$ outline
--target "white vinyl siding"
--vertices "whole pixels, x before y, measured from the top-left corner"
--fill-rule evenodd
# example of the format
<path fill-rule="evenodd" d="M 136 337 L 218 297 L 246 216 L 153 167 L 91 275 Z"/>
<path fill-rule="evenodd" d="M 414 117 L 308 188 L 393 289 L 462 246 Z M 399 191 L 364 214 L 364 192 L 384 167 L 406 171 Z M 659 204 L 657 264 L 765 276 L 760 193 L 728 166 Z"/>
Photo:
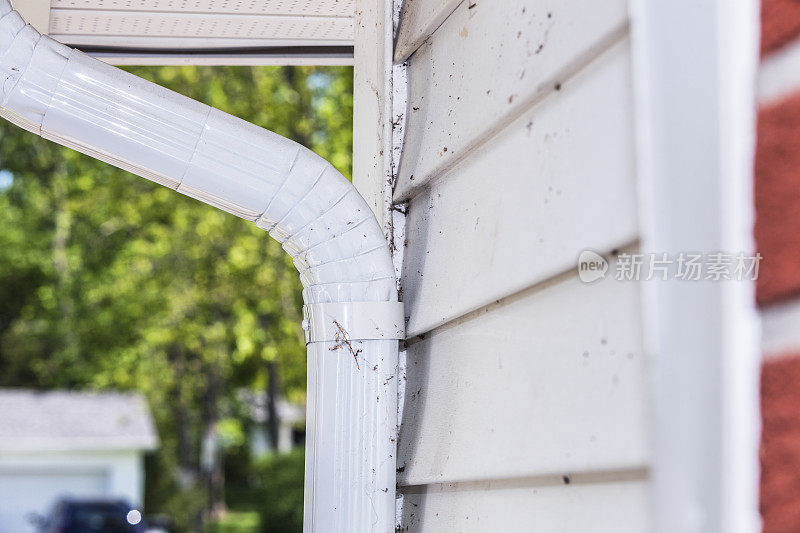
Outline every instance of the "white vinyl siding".
<path fill-rule="evenodd" d="M 616 533 L 623 531 L 640 533 L 648 530 L 648 488 L 646 483 L 635 479 L 609 481 L 601 484 L 595 479 L 578 479 L 573 483 L 566 485 L 559 479 L 495 481 L 408 488 L 402 514 L 403 532 L 449 532 L 472 533 L 501 532 L 547 532 Z"/>
<path fill-rule="evenodd" d="M 397 199 L 408 199 L 416 189 L 437 176 L 502 129 L 592 60 L 610 45 L 623 39 L 627 28 L 625 2 L 620 0 L 510 0 L 502 2 L 462 2 L 449 17 L 408 60 L 408 111 L 406 117 L 406 134 L 395 193 Z"/>
<path fill-rule="evenodd" d="M 581 249 L 589 248 L 605 252 L 631 243 L 637 238 L 634 174 L 629 52 L 628 41 L 617 44 L 488 141 L 475 149 L 444 175 L 418 191 L 410 203 L 406 227 L 408 244 L 402 276 L 410 336 L 417 334 L 546 279 L 573 266 Z"/>
<path fill-rule="evenodd" d="M 603 282 L 585 286 L 570 273 L 543 287 L 534 287 L 410 341 L 407 349 L 406 398 L 400 432 L 399 463 L 405 467 L 399 477 L 400 483 L 413 485 L 470 480 L 499 479 L 646 467 L 648 460 L 648 442 L 642 430 L 647 420 L 643 376 L 645 364 L 641 348 L 638 283 Z"/>
<path fill-rule="evenodd" d="M 590 285 L 581 284 L 574 270 L 579 253 L 586 248 L 605 255 L 622 248 L 635 249 L 639 239 L 634 151 L 632 86 L 626 2 L 619 0 L 514 0 L 509 2 L 418 0 L 404 2 L 394 59 L 407 61 L 408 91 L 404 140 L 394 195 L 395 203 L 407 203 L 406 238 L 401 275 L 408 322 L 405 385 L 398 453 L 398 481 L 403 498 L 400 525 L 402 531 L 585 531 L 642 532 L 648 530 L 649 447 L 647 362 L 643 354 L 640 293 L 636 284 L 608 280 Z"/>

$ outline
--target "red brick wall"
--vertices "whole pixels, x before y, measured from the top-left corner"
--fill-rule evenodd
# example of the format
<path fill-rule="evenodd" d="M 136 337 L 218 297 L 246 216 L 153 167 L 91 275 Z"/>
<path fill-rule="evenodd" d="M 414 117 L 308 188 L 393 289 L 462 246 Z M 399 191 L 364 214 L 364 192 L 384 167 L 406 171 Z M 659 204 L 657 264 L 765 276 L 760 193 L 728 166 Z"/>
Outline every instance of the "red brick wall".
<path fill-rule="evenodd" d="M 756 207 L 755 236 L 758 250 L 763 255 L 756 287 L 758 303 L 765 306 L 800 294 L 800 92 L 782 101 L 763 108 L 758 112 L 755 195 Z"/>
<path fill-rule="evenodd" d="M 755 174 L 755 194 L 756 210 L 755 235 L 757 249 L 763 257 L 756 289 L 758 303 L 762 308 L 793 298 L 800 298 L 800 87 L 797 92 L 780 101 L 761 107 L 758 116 Z M 800 346 L 797 354 L 768 354 L 762 367 L 761 386 L 762 432 L 760 457 L 761 463 L 761 510 L 765 533 L 800 532 Z M 800 38 L 800 0 L 762 0 L 762 34 L 761 47 L 762 59 Z"/>
<path fill-rule="evenodd" d="M 762 419 L 761 472 L 761 511 L 763 518 L 765 531 L 786 533 L 800 531 L 800 357 L 794 356 L 769 361 L 763 366 L 761 382 Z"/>
<path fill-rule="evenodd" d="M 795 39 L 800 32 L 800 2 L 796 0 L 762 0 L 761 9 L 762 32 L 761 37 L 761 50 L 762 56 L 775 51 Z"/>

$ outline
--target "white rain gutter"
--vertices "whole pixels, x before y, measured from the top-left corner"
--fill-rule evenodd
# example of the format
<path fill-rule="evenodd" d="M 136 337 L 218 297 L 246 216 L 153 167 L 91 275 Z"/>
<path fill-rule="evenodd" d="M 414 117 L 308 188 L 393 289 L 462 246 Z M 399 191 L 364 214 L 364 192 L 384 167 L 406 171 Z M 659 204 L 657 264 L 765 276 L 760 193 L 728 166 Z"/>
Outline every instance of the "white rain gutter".
<path fill-rule="evenodd" d="M 350 182 L 323 159 L 292 141 L 91 58 L 38 33 L 13 10 L 7 0 L 0 0 L 0 115 L 23 128 L 249 220 L 270 233 L 292 257 L 302 279 L 308 362 L 307 438 L 304 528 L 306 532 L 392 532 L 395 527 L 395 490 L 397 403 L 397 351 L 404 327 L 402 304 L 397 302 L 395 276 L 387 243 L 372 212 Z"/>

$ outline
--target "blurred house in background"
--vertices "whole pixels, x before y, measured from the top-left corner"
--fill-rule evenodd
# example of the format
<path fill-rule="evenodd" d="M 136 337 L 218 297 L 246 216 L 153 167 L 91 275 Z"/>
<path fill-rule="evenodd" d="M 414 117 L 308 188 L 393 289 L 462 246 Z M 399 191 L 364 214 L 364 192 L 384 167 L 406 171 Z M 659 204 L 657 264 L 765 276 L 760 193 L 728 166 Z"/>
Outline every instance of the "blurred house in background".
<path fill-rule="evenodd" d="M 289 402 L 284 399 L 277 399 L 274 404 L 275 418 L 274 427 L 271 421 L 271 410 L 268 395 L 264 394 L 259 395 L 248 392 L 243 392 L 241 398 L 247 407 L 252 421 L 248 438 L 251 456 L 255 458 L 261 457 L 275 451 L 283 453 L 290 451 L 294 446 L 303 445 L 305 441 L 305 409 L 303 405 Z M 273 430 L 276 434 L 272 437 Z"/>
<path fill-rule="evenodd" d="M 39 392 L 27 390 L 0 390 L 0 532 L 22 533 L 35 530 L 26 517 L 32 513 L 44 515 L 55 500 L 62 496 L 122 498 L 134 505 L 141 505 L 144 485 L 143 454 L 156 448 L 158 440 L 148 407 L 141 395 L 114 393 Z"/>

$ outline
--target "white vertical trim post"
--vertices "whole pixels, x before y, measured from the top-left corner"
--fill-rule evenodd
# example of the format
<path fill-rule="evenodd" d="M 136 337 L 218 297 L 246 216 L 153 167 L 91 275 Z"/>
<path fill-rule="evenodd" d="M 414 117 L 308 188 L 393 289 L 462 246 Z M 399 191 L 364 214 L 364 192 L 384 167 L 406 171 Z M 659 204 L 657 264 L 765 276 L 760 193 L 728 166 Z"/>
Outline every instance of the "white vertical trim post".
<path fill-rule="evenodd" d="M 758 50 L 758 8 L 756 0 L 737 2 L 698 2 L 694 0 L 632 0 L 632 24 L 643 252 L 752 252 L 752 156 L 754 144 L 754 92 Z M 668 533 L 752 533 L 758 530 L 758 328 L 752 284 L 732 281 L 664 282 L 647 280 L 644 284 L 646 348 L 652 361 L 654 396 L 654 531 Z"/>
<path fill-rule="evenodd" d="M 389 241 L 394 239 L 392 210 L 393 100 L 393 0 L 355 0 L 354 49 L 353 184 L 369 205 Z M 395 341 L 391 346 L 391 357 L 380 358 L 366 364 L 377 371 L 374 377 L 367 373 L 370 380 L 366 386 L 372 393 L 379 392 L 380 400 L 376 410 L 370 411 L 370 415 L 379 420 L 379 426 L 389 433 L 380 435 L 384 440 L 365 444 L 372 444 L 371 457 L 381 465 L 390 464 L 391 470 L 383 468 L 379 476 L 373 476 L 378 495 L 372 503 L 376 518 L 369 531 L 378 532 L 393 532 L 396 519 L 396 467 L 398 408 L 398 345 Z M 345 527 L 337 531 L 348 531 Z"/>
<path fill-rule="evenodd" d="M 392 92 L 393 10 L 391 0 L 356 0 L 354 42 L 354 112 L 353 183 L 373 210 L 382 227 L 387 228 L 392 174 Z"/>

